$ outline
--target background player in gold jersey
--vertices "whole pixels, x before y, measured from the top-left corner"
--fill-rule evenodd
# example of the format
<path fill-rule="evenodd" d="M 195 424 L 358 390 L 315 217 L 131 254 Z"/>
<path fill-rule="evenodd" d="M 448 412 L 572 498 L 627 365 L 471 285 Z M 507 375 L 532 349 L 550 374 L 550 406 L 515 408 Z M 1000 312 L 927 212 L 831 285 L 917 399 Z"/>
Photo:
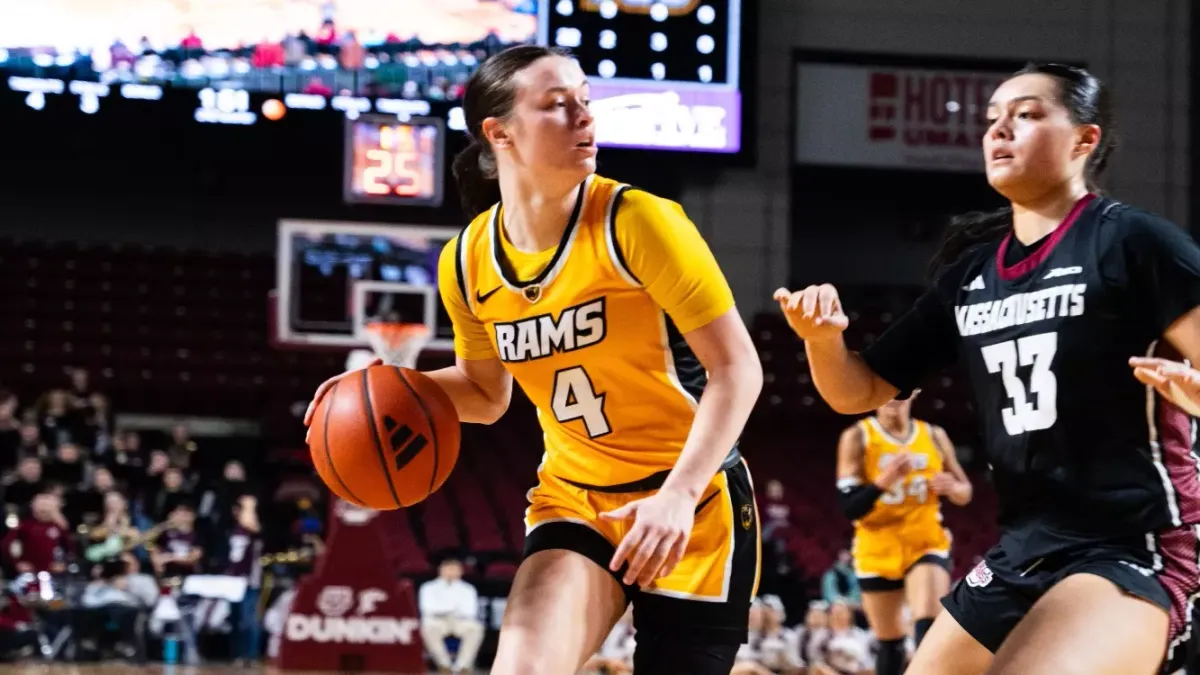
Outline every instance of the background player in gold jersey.
<path fill-rule="evenodd" d="M 707 245 L 677 204 L 594 175 L 596 146 L 586 78 L 576 62 L 553 49 L 521 45 L 483 62 L 466 87 L 463 110 L 472 143 L 455 161 L 454 172 L 472 222 L 442 251 L 438 288 L 454 327 L 456 365 L 429 373 L 451 397 L 463 422 L 492 423 L 505 413 L 514 377 L 536 407 L 545 435 L 545 454 L 527 513 L 526 554 L 511 587 L 492 674 L 555 675 L 577 672 L 632 601 L 638 638 L 633 667 L 640 674 L 726 675 L 745 636 L 749 609 L 759 579 L 759 527 L 748 470 L 737 448 L 738 437 L 762 386 L 761 365 L 728 286 Z"/>
<path fill-rule="evenodd" d="M 846 515 L 855 523 L 854 559 L 866 615 L 879 641 L 875 675 L 901 675 L 905 665 L 905 624 L 902 612 L 906 600 L 912 613 L 914 640 L 919 644 L 939 610 L 939 600 L 950 590 L 950 534 L 942 525 L 939 495 L 958 505 L 966 505 L 972 497 L 972 486 L 958 462 L 950 439 L 942 428 L 911 417 L 912 398 L 891 401 L 843 432 L 838 445 L 838 484 L 840 501 Z"/>

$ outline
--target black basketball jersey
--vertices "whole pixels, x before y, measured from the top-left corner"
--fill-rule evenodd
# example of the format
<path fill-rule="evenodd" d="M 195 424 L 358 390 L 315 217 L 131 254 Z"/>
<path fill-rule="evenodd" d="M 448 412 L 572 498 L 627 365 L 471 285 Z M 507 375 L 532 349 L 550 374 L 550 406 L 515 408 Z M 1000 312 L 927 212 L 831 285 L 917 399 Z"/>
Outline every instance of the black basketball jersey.
<path fill-rule="evenodd" d="M 1002 545 L 1015 564 L 1097 541 L 1139 537 L 1171 525 L 1200 522 L 1200 460 L 1193 454 L 1194 420 L 1133 377 L 1128 358 L 1152 353 L 1175 357 L 1160 336 L 1174 321 L 1200 303 L 1200 249 L 1176 226 L 1130 206 L 1090 195 L 1079 202 L 1065 221 L 1017 263 L 1005 264 L 1012 236 L 977 247 L 943 271 L 915 308 L 863 354 L 869 366 L 902 391 L 911 389 L 924 376 L 959 357 L 968 369 L 982 433 L 1001 506 Z"/>

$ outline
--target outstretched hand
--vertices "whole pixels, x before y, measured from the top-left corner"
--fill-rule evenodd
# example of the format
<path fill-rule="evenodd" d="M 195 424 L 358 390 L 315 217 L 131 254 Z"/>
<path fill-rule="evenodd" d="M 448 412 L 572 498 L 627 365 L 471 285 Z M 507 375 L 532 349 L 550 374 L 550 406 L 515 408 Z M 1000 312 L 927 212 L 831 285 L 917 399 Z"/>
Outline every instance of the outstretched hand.
<path fill-rule="evenodd" d="M 1133 374 L 1142 383 L 1153 387 L 1165 398 L 1173 402 L 1194 417 L 1200 417 L 1200 371 L 1181 362 L 1161 358 L 1133 357 L 1128 362 L 1134 370 Z"/>
<path fill-rule="evenodd" d="M 849 319 L 843 311 L 838 293 L 835 287 L 829 284 L 809 286 L 802 290 L 793 292 L 785 288 L 778 288 L 772 296 L 780 305 L 789 325 L 800 338 L 809 341 L 825 339 L 839 335 L 848 327 Z"/>
<path fill-rule="evenodd" d="M 633 518 L 634 524 L 621 541 L 610 563 L 610 571 L 617 572 L 627 560 L 628 567 L 623 578 L 623 583 L 646 588 L 657 579 L 669 575 L 684 555 L 693 525 L 696 505 L 695 500 L 684 493 L 672 490 L 659 490 L 655 495 L 633 501 L 615 510 L 600 514 L 602 520 L 621 521 Z"/>

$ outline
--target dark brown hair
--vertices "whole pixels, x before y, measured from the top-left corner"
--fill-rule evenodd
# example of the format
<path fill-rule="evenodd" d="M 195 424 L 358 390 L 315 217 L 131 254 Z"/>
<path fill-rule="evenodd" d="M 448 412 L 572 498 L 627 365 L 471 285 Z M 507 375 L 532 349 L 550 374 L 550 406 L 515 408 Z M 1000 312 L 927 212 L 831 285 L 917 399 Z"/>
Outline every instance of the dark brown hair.
<path fill-rule="evenodd" d="M 1101 193 L 1099 183 L 1107 167 L 1109 157 L 1117 144 L 1108 89 L 1101 81 L 1085 69 L 1067 65 L 1049 63 L 1045 64 L 1030 64 L 1012 75 L 1039 74 L 1051 76 L 1058 82 L 1061 102 L 1075 124 L 1095 124 L 1102 128 L 1101 140 L 1086 161 L 1084 172 L 1088 191 Z M 1012 226 L 1012 207 L 1008 206 L 994 211 L 966 213 L 952 218 L 944 234 L 938 250 L 931 262 L 929 271 L 932 275 L 945 265 L 955 262 L 971 247 L 1002 238 Z"/>
<path fill-rule="evenodd" d="M 532 45 L 520 45 L 502 51 L 486 59 L 467 81 L 463 102 L 464 115 L 470 143 L 455 157 L 452 168 L 465 214 L 470 220 L 499 200 L 499 191 L 495 157 L 482 131 L 482 122 L 489 117 L 505 118 L 512 113 L 516 94 L 513 80 L 516 74 L 533 63 L 545 57 L 569 55 L 566 51 L 557 48 Z"/>

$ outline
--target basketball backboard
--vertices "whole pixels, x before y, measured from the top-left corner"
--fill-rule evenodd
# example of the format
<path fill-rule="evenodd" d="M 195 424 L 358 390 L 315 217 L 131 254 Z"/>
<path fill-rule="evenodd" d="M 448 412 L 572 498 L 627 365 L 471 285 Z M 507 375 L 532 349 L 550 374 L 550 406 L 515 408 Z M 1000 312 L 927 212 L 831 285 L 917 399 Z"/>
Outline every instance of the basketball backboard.
<path fill-rule="evenodd" d="M 271 332 L 274 344 L 286 348 L 363 348 L 369 346 L 363 329 L 368 322 L 380 320 L 422 324 L 428 326 L 434 338 L 427 347 L 438 350 L 452 349 L 452 330 L 437 292 L 437 266 L 442 247 L 460 231 L 456 227 L 369 224 L 325 221 L 283 220 L 278 224 L 277 283 L 271 299 Z"/>

